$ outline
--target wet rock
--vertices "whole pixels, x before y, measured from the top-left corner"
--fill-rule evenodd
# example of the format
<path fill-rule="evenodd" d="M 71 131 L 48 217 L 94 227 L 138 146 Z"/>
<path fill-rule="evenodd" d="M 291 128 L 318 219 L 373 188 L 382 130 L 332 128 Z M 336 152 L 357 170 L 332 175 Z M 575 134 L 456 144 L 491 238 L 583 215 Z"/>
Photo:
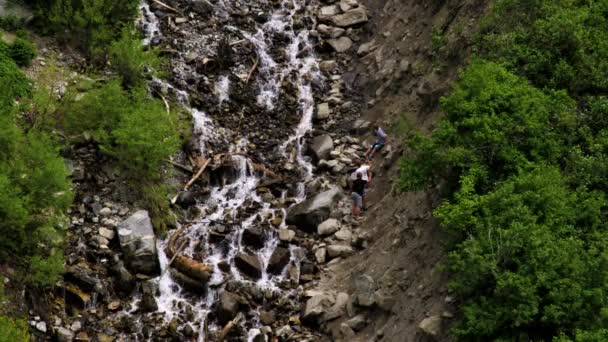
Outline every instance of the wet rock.
<path fill-rule="evenodd" d="M 203 16 L 207 16 L 213 12 L 214 6 L 207 0 L 191 0 L 190 3 L 190 7 L 192 11 L 198 14 Z"/>
<path fill-rule="evenodd" d="M 260 314 L 260 321 L 265 325 L 271 325 L 276 321 L 274 313 L 269 311 L 261 311 Z"/>
<path fill-rule="evenodd" d="M 57 327 L 55 330 L 55 335 L 58 342 L 72 342 L 74 339 L 74 333 L 70 330 L 66 328 L 62 327 Z"/>
<path fill-rule="evenodd" d="M 420 330 L 421 330 L 427 335 L 431 337 L 438 337 L 441 331 L 442 319 L 440 316 L 436 315 L 434 316 L 428 317 L 421 321 L 419 325 L 418 326 Z"/>
<path fill-rule="evenodd" d="M 271 256 L 268 265 L 268 272 L 275 274 L 280 274 L 285 267 L 289 263 L 290 257 L 290 253 L 289 249 L 281 247 L 277 247 Z"/>
<path fill-rule="evenodd" d="M 315 114 L 315 119 L 318 120 L 325 120 L 329 118 L 331 112 L 328 103 L 322 103 L 317 106 L 317 110 Z"/>
<path fill-rule="evenodd" d="M 241 253 L 235 258 L 235 264 L 238 269 L 243 273 L 248 276 L 254 279 L 258 279 L 261 278 L 262 272 L 262 267 L 258 257 L 259 256 Z"/>
<path fill-rule="evenodd" d="M 309 147 L 309 152 L 314 160 L 317 161 L 328 158 L 329 154 L 334 148 L 333 139 L 328 135 L 321 135 L 316 137 L 315 137 Z"/>
<path fill-rule="evenodd" d="M 253 248 L 258 249 L 262 248 L 264 245 L 265 235 L 262 229 L 253 227 L 243 231 L 242 238 L 242 243 Z"/>
<path fill-rule="evenodd" d="M 129 294 L 134 290 L 136 282 L 135 278 L 126 268 L 121 260 L 119 260 L 113 265 L 112 270 L 115 276 L 115 281 L 114 283 L 118 292 Z"/>
<path fill-rule="evenodd" d="M 331 245 L 327 247 L 327 251 L 328 255 L 332 258 L 339 257 L 345 257 L 350 255 L 354 252 L 353 251 L 352 247 L 344 245 Z"/>
<path fill-rule="evenodd" d="M 196 193 L 193 191 L 184 191 L 179 193 L 177 199 L 176 198 L 176 203 L 183 208 L 187 208 L 191 206 L 196 204 Z"/>
<path fill-rule="evenodd" d="M 365 315 L 361 314 L 358 315 L 350 319 L 346 322 L 347 325 L 355 331 L 359 331 L 363 329 L 367 325 L 367 321 Z"/>
<path fill-rule="evenodd" d="M 294 239 L 296 235 L 295 231 L 288 229 L 281 229 L 278 231 L 279 239 L 280 241 L 289 242 L 290 242 Z"/>
<path fill-rule="evenodd" d="M 118 234 L 121 248 L 124 254 L 125 261 L 128 268 L 135 272 L 150 275 L 155 275 L 159 274 L 160 268 L 156 247 L 156 240 L 150 218 L 147 211 L 141 210 L 135 213 L 118 225 Z"/>
<path fill-rule="evenodd" d="M 330 235 L 333 234 L 338 231 L 339 227 L 339 221 L 333 218 L 329 218 L 331 219 L 326 220 L 320 224 L 319 225 L 317 229 L 318 234 L 322 236 Z"/>
<path fill-rule="evenodd" d="M 219 322 L 224 325 L 234 318 L 237 314 L 239 310 L 239 297 L 235 294 L 227 291 L 223 291 L 220 293 L 217 313 Z"/>
<path fill-rule="evenodd" d="M 305 201 L 296 205 L 295 205 L 288 210 L 286 222 L 290 225 L 293 225 L 306 232 L 316 232 L 318 225 L 329 218 L 332 209 L 335 204 L 341 195 L 341 190 L 336 187 L 311 197 Z"/>
<path fill-rule="evenodd" d="M 146 313 L 150 312 L 154 312 L 158 310 L 158 306 L 155 299 L 156 291 L 157 290 L 155 284 L 151 281 L 147 281 L 142 284 L 142 295 L 141 300 L 139 304 L 139 311 Z"/>
<path fill-rule="evenodd" d="M 327 40 L 327 42 L 336 52 L 341 53 L 345 52 L 351 49 L 353 44 L 352 40 L 350 38 L 346 37 L 339 37 L 341 38 Z"/>
<path fill-rule="evenodd" d="M 361 6 L 360 7 L 354 8 L 342 14 L 335 15 L 331 19 L 334 24 L 339 27 L 348 27 L 359 24 L 364 23 L 368 21 L 367 13 L 365 7 Z"/>
<path fill-rule="evenodd" d="M 338 65 L 336 61 L 334 60 L 326 60 L 321 62 L 320 61 L 319 67 L 321 71 L 328 73 L 330 73 L 334 71 L 338 68 Z"/>

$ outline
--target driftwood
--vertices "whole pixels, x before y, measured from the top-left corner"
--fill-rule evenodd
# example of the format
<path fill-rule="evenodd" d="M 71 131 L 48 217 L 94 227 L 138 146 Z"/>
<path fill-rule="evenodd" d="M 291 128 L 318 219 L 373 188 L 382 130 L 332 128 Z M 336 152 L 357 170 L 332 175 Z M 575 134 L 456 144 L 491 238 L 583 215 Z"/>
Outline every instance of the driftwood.
<path fill-rule="evenodd" d="M 218 339 L 218 342 L 223 342 L 229 334 L 234 327 L 243 319 L 243 314 L 239 312 L 235 318 L 227 323 L 222 330 Z"/>
<path fill-rule="evenodd" d="M 205 169 L 208 165 L 211 160 L 212 159 L 207 159 L 207 161 L 201 166 L 199 170 L 188 182 L 184 187 L 184 191 L 188 191 L 188 190 L 192 185 L 202 174 Z M 171 203 L 173 205 L 176 203 L 179 195 L 179 193 L 172 198 Z"/>
<path fill-rule="evenodd" d="M 257 68 L 259 60 L 259 57 L 257 57 L 253 66 L 248 74 L 247 78 L 246 79 L 245 83 L 248 84 L 250 79 L 254 72 Z"/>
<path fill-rule="evenodd" d="M 153 0 L 153 2 L 157 3 L 159 5 L 176 13 L 181 13 L 180 11 L 158 0 Z"/>
<path fill-rule="evenodd" d="M 179 169 L 189 173 L 193 173 L 193 170 L 189 167 L 188 166 L 177 163 L 169 159 L 167 162 L 172 165 Z"/>
<path fill-rule="evenodd" d="M 188 257 L 180 255 L 181 250 L 180 248 L 176 248 L 178 243 L 183 237 L 183 230 L 180 230 L 172 235 L 169 240 L 167 247 L 165 251 L 168 257 L 174 261 L 170 265 L 180 272 L 192 279 L 198 281 L 205 283 L 210 279 L 210 276 L 213 271 L 213 266 L 200 262 Z M 180 246 L 184 244 L 184 241 Z"/>

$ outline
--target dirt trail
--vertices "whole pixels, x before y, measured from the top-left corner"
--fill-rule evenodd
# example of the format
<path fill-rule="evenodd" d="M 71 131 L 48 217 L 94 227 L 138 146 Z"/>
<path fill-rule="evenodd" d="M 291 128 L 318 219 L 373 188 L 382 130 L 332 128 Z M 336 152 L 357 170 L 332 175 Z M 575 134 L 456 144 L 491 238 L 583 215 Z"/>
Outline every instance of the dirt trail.
<path fill-rule="evenodd" d="M 439 203 L 438 190 L 434 188 L 420 193 L 398 193 L 396 182 L 399 176 L 398 161 L 406 148 L 399 143 L 407 133 L 396 127 L 400 124 L 428 133 L 442 116 L 437 106 L 439 98 L 447 93 L 470 54 L 473 35 L 487 6 L 486 1 L 412 1 L 366 1 L 373 20 L 368 24 L 367 40 L 358 41 L 358 54 L 348 75 L 352 88 L 360 92 L 368 106 L 361 115 L 365 119 L 376 122 L 390 130 L 393 139 L 392 150 L 388 157 L 376 157 L 375 164 L 376 179 L 369 196 L 370 209 L 366 212 L 362 228 L 373 236 L 369 247 L 349 258 L 338 263 L 333 263 L 324 269 L 319 289 L 344 291 L 356 299 L 362 291 L 359 279 L 363 276 L 371 276 L 376 305 L 364 312 L 369 324 L 348 341 L 451 341 L 448 331 L 457 312 L 456 304 L 447 291 L 447 275 L 440 270 L 444 254 L 442 232 L 431 212 Z M 426 318 L 436 316 L 439 323 L 431 327 L 434 333 L 423 332 L 419 325 Z M 336 339 L 344 338 L 339 332 L 344 319 L 329 323 L 328 328 Z"/>

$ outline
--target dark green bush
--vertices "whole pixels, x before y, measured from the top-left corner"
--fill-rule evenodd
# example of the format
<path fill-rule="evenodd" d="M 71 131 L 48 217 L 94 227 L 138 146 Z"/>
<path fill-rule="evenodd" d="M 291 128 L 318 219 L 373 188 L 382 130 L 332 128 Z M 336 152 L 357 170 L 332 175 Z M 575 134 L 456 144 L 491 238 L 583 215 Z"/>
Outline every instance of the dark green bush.
<path fill-rule="evenodd" d="M 17 65 L 22 66 L 27 66 L 31 65 L 32 60 L 36 57 L 37 53 L 34 45 L 30 42 L 25 39 L 21 38 L 17 38 L 10 46 L 8 51 L 11 58 L 15 61 Z"/>
<path fill-rule="evenodd" d="M 608 80 L 605 76 L 608 72 L 608 2 L 604 0 L 596 1 L 546 0 L 500 0 L 493 3 L 493 9 L 483 25 L 477 46 L 484 57 L 505 63 L 512 69 L 525 76 L 536 85 L 569 90 L 572 94 L 595 93 L 605 93 L 608 89 Z"/>
<path fill-rule="evenodd" d="M 56 34 L 64 37 L 78 46 L 91 57 L 103 60 L 103 56 L 113 40 L 119 37 L 124 27 L 130 27 L 135 17 L 140 0 L 126 0 L 122 1 L 108 0 L 27 0 L 26 2 L 35 8 L 35 24 L 43 33 Z"/>
<path fill-rule="evenodd" d="M 123 85 L 128 88 L 143 85 L 146 71 L 159 71 L 161 66 L 161 60 L 156 51 L 152 50 L 145 51 L 139 36 L 128 29 L 124 29 L 119 40 L 113 42 L 109 50 L 109 59 L 111 68 L 117 72 L 121 77 L 123 81 Z"/>
<path fill-rule="evenodd" d="M 83 98 L 67 107 L 65 116 L 66 120 L 65 127 L 70 134 L 77 134 L 87 131 L 92 132 L 97 141 L 101 144 L 102 150 L 113 156 L 134 179 L 145 178 L 149 180 L 155 180 L 159 178 L 159 171 L 163 161 L 176 151 L 179 146 L 179 133 L 177 128 L 175 112 L 167 113 L 162 102 L 149 97 L 145 89 L 137 88 L 127 91 L 123 90 L 118 81 L 112 81 L 100 88 L 86 93 Z"/>
<path fill-rule="evenodd" d="M 30 336 L 28 330 L 28 326 L 26 322 L 22 320 L 17 320 L 6 316 L 0 315 L 0 341 L 23 342 L 30 342 Z"/>
<path fill-rule="evenodd" d="M 1 44 L 0 46 L 0 110 L 12 105 L 16 98 L 27 96 L 31 90 L 31 83 L 11 58 L 3 54 Z"/>

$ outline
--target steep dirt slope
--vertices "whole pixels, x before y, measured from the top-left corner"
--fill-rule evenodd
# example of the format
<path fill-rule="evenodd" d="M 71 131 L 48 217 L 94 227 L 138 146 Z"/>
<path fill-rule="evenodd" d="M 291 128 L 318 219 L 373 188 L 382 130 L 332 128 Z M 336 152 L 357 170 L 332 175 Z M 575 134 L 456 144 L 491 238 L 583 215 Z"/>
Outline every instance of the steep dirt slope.
<path fill-rule="evenodd" d="M 407 154 L 403 145 L 403 122 L 409 122 L 409 126 L 428 133 L 441 116 L 437 100 L 448 92 L 471 53 L 472 37 L 488 5 L 483 1 L 425 1 L 421 0 L 399 1 L 370 1 L 366 3 L 373 19 L 368 25 L 368 39 L 360 41 L 358 54 L 348 75 L 353 90 L 360 92 L 368 105 L 361 117 L 391 129 L 393 151 L 386 156 L 376 158 L 374 167 L 377 176 L 369 197 L 370 208 L 361 227 L 373 236 L 369 247 L 356 255 L 327 267 L 323 273 L 321 288 L 347 291 L 356 303 L 358 295 L 371 297 L 375 304 L 369 309 L 363 311 L 369 323 L 353 337 L 344 332 L 343 320 L 332 322 L 329 327 L 335 339 L 354 341 L 423 341 L 427 340 L 450 341 L 448 331 L 456 313 L 456 304 L 447 291 L 447 275 L 440 270 L 444 254 L 442 233 L 431 212 L 439 203 L 438 189 L 433 188 L 421 193 L 399 193 L 395 183 L 398 179 L 399 157 Z M 419 326 L 424 319 L 428 331 L 424 332 Z M 349 311 L 350 316 L 360 313 L 358 307 Z"/>

